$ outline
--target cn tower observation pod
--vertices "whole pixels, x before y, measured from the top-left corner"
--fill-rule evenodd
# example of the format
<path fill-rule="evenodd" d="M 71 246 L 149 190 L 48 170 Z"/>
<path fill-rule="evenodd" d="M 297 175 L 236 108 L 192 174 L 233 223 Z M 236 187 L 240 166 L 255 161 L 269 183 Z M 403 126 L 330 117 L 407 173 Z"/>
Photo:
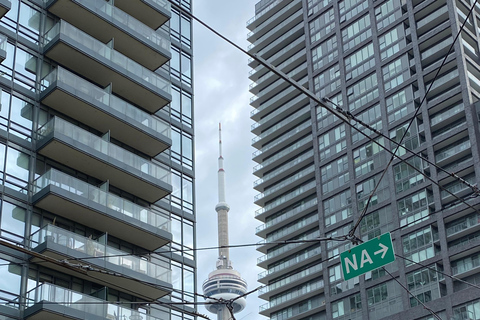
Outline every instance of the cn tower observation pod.
<path fill-rule="evenodd" d="M 210 313 L 218 313 L 218 308 L 224 308 L 225 304 L 216 303 L 218 299 L 231 300 L 241 296 L 247 293 L 247 284 L 245 280 L 241 278 L 240 273 L 232 269 L 219 269 L 210 273 L 208 279 L 203 284 L 203 289 L 204 295 L 208 297 L 207 302 L 212 303 L 204 306 Z M 246 297 L 237 298 L 233 303 L 233 312 L 237 313 L 243 310 L 246 306 Z"/>

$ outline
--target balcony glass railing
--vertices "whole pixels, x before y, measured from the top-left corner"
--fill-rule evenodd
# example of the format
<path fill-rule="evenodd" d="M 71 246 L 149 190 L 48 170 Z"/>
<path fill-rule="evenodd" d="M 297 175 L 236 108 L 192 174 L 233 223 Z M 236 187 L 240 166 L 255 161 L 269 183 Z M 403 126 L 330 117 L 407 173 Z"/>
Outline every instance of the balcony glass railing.
<path fill-rule="evenodd" d="M 267 181 L 280 174 L 291 168 L 301 162 L 305 161 L 306 159 L 313 158 L 313 150 L 308 152 L 278 168 L 276 170 L 265 175 L 260 179 L 259 179 L 254 182 L 254 186 L 256 186 Z M 312 141 L 312 136 L 308 136 L 301 140 L 294 145 L 289 148 L 292 152 L 299 147 L 308 143 Z M 282 154 L 279 158 L 283 156 Z M 265 161 L 264 164 L 266 166 Z M 278 156 L 279 154 L 275 155 Z"/>
<path fill-rule="evenodd" d="M 269 62 L 275 65 L 275 63 L 280 63 L 276 60 L 284 56 L 288 52 L 294 48 L 300 45 L 304 45 L 305 39 L 305 35 L 299 36 L 299 38 L 292 42 L 281 50 L 276 53 L 268 59 Z M 276 67 L 281 70 L 287 65 L 295 61 L 299 61 L 299 58 L 303 55 L 306 60 L 306 50 L 304 49 L 302 50 L 286 60 Z M 262 65 L 258 65 L 255 69 L 250 70 L 249 75 L 250 76 L 262 70 L 268 72 L 269 70 Z M 255 60 L 253 57 L 248 60 L 248 65 Z"/>
<path fill-rule="evenodd" d="M 290 23 L 302 15 L 302 10 L 300 10 L 295 13 L 294 13 L 280 23 L 276 24 L 275 27 L 267 32 L 258 39 L 255 42 L 248 46 L 248 50 L 249 50 L 259 45 L 264 42 L 271 41 L 270 37 L 288 24 Z"/>
<path fill-rule="evenodd" d="M 446 226 L 446 232 L 447 236 L 451 236 L 452 235 L 480 224 L 480 217 L 479 215 L 475 213 L 475 214 L 462 218 L 457 221 L 450 223 Z"/>
<path fill-rule="evenodd" d="M 259 291 L 259 295 L 262 295 L 272 291 L 279 288 L 283 287 L 288 284 L 304 278 L 312 274 L 319 272 L 323 270 L 322 263 L 315 265 L 299 272 L 288 277 L 272 283 L 267 286 L 262 287 Z"/>
<path fill-rule="evenodd" d="M 277 217 L 273 219 L 269 220 L 264 224 L 261 225 L 256 228 L 256 232 L 257 232 L 261 231 L 289 218 L 294 216 L 303 211 L 309 208 L 316 206 L 318 202 L 317 198 L 314 198 L 291 210 L 289 210 Z"/>
<path fill-rule="evenodd" d="M 65 247 L 65 250 L 74 250 L 92 257 L 97 257 L 101 260 L 116 265 L 125 269 L 144 274 L 152 278 L 171 283 L 171 271 L 163 267 L 133 255 L 129 255 L 125 252 L 103 244 L 91 239 L 52 225 L 47 225 L 31 235 L 32 249 L 43 243 L 50 241 L 54 243 Z"/>
<path fill-rule="evenodd" d="M 254 152 L 252 156 L 252 159 L 283 143 L 290 138 L 299 132 L 311 127 L 311 122 L 309 119 L 308 121 L 304 123 L 284 134 L 261 149 Z"/>
<path fill-rule="evenodd" d="M 294 120 L 308 113 L 309 115 L 310 111 L 310 107 L 308 105 L 293 114 L 284 119 L 280 122 L 276 124 L 272 127 L 270 127 L 259 135 L 253 138 L 252 140 L 252 144 L 253 144 L 268 136 L 273 133 L 282 128 L 290 123 Z M 273 118 L 281 113 L 281 111 L 277 113 L 278 109 L 277 110 L 268 116 L 262 119 L 269 118 L 273 119 Z M 279 109 L 284 109 L 283 107 Z M 271 115 L 274 114 L 275 112 L 275 115 Z"/>
<path fill-rule="evenodd" d="M 171 232 L 171 223 L 169 217 L 152 211 L 144 207 L 138 205 L 113 194 L 106 192 L 96 187 L 55 169 L 51 169 L 34 181 L 34 195 L 49 185 L 53 185 L 72 193 L 85 199 L 85 203 L 92 202 L 114 210 L 124 215 L 130 219 L 133 219 L 165 231 Z M 141 228 L 141 223 L 137 225 Z"/>
<path fill-rule="evenodd" d="M 251 97 L 250 102 L 250 103 L 270 93 L 270 95 L 272 91 L 277 90 L 280 85 L 282 84 L 286 84 L 286 81 L 282 78 L 275 81 L 256 95 Z M 303 64 L 297 67 L 288 73 L 287 74 L 288 77 L 292 78 L 296 75 L 302 71 L 306 71 L 306 63 Z"/>
<path fill-rule="evenodd" d="M 294 6 L 298 4 L 300 1 L 294 1 L 273 15 L 269 18 L 263 23 L 258 26 L 252 31 L 247 34 L 247 38 L 248 38 L 255 34 L 259 32 L 267 26 L 268 27 L 272 21 L 278 19 L 279 16 L 283 14 Z"/>
<path fill-rule="evenodd" d="M 53 83 L 56 81 L 70 87 L 74 92 L 76 96 L 88 95 L 92 100 L 99 104 L 102 104 L 120 113 L 127 118 L 129 123 L 138 123 L 163 135 L 169 138 L 171 137 L 171 131 L 170 127 L 166 122 L 156 118 L 129 103 L 98 87 L 71 72 L 59 66 L 43 79 L 41 83 L 42 91 L 48 88 Z"/>
<path fill-rule="evenodd" d="M 160 320 L 160 319 L 139 312 L 135 310 L 122 307 L 117 304 L 110 304 L 105 301 L 86 294 L 74 291 L 48 283 L 44 283 L 28 292 L 27 295 L 27 306 L 31 307 L 37 303 L 43 302 L 47 302 L 44 307 L 48 309 L 48 305 L 59 305 L 65 307 L 65 311 L 68 312 L 68 309 L 73 309 L 81 312 L 82 316 L 80 319 L 85 320 L 92 319 L 92 314 L 94 318 L 113 319 L 125 319 Z"/>
<path fill-rule="evenodd" d="M 247 21 L 246 25 L 248 26 L 259 18 L 267 13 L 278 4 L 284 0 L 276 0 L 269 5 L 256 14 L 256 15 Z"/>
<path fill-rule="evenodd" d="M 303 30 L 304 26 L 304 22 L 303 21 L 298 24 L 290 29 L 289 31 L 285 33 L 280 37 L 276 39 L 265 47 L 261 49 L 261 50 L 257 52 L 257 55 L 262 56 L 267 52 L 274 49 L 277 46 L 284 42 L 288 38 L 295 34 L 295 33 L 300 31 Z"/>
<path fill-rule="evenodd" d="M 417 29 L 419 29 L 432 22 L 436 19 L 437 19 L 441 16 L 446 13 L 448 13 L 448 9 L 447 5 L 445 5 L 443 6 L 432 13 L 431 13 L 417 22 Z"/>
<path fill-rule="evenodd" d="M 298 254 L 290 259 L 279 264 L 273 266 L 267 270 L 257 275 L 259 280 L 269 275 L 295 265 L 303 263 L 306 260 L 312 257 L 317 256 L 320 260 L 320 256 L 321 250 L 320 245 L 317 245 L 308 249 L 303 252 Z"/>
<path fill-rule="evenodd" d="M 324 282 L 322 278 L 318 280 L 312 281 L 306 284 L 299 288 L 277 296 L 269 302 L 260 306 L 259 308 L 261 312 L 274 307 L 281 304 L 297 298 L 310 293 L 313 291 L 318 290 L 324 288 Z"/>
<path fill-rule="evenodd" d="M 171 185 L 171 172 L 155 164 L 149 160 L 141 157 L 107 141 L 58 117 L 54 117 L 42 127 L 38 131 L 38 143 L 45 139 L 53 132 L 61 134 L 74 140 L 80 145 L 83 145 L 89 149 L 92 149 L 105 155 L 113 159 L 120 161 L 126 165 L 140 171 L 142 176 L 149 176 Z"/>
<path fill-rule="evenodd" d="M 319 229 L 314 231 L 300 237 L 291 240 L 297 240 L 300 242 L 298 243 L 292 243 L 278 247 L 272 251 L 271 251 L 267 254 L 258 258 L 257 259 L 257 263 L 260 263 L 285 253 L 289 251 L 302 245 L 301 241 L 305 241 L 312 240 L 318 238 L 320 235 Z M 267 243 L 267 240 L 264 240 L 258 243 L 261 244 L 259 245 Z M 317 220 L 318 222 L 318 217 Z"/>
<path fill-rule="evenodd" d="M 450 157 L 470 148 L 471 144 L 470 140 L 466 140 L 462 142 L 456 142 L 455 145 L 446 148 L 441 150 L 440 151 L 435 153 L 435 162 L 439 162 Z"/>
<path fill-rule="evenodd" d="M 109 2 L 94 0 L 75 0 L 72 2 L 76 2 L 85 7 L 93 11 L 105 14 L 110 20 L 119 24 L 124 28 L 129 28 L 139 35 L 140 35 L 143 40 L 147 42 L 152 42 L 155 47 L 160 47 L 166 50 L 170 51 L 170 42 L 166 33 L 162 31 L 161 33 L 154 30 L 128 14 L 114 6 Z M 43 0 L 48 1 L 50 0 Z"/>
<path fill-rule="evenodd" d="M 463 103 L 462 103 L 450 108 L 447 110 L 440 113 L 438 113 L 432 116 L 430 120 L 431 122 L 431 126 L 432 126 L 436 125 L 445 120 L 450 118 L 459 113 L 463 112 L 465 108 Z"/>
<path fill-rule="evenodd" d="M 292 199 L 304 193 L 309 190 L 313 189 L 316 185 L 315 181 L 312 181 L 308 183 L 301 186 L 290 192 L 270 203 L 264 207 L 259 209 L 255 211 L 255 216 L 257 216 L 266 212 Z"/>
<path fill-rule="evenodd" d="M 442 199 L 447 197 L 450 196 L 450 193 L 456 194 L 457 193 L 468 190 L 472 189 L 467 185 L 460 181 L 459 181 L 452 183 L 445 186 L 443 187 L 446 189 L 441 191 L 441 197 Z M 476 180 L 475 173 L 473 173 L 466 176 L 462 178 L 467 182 L 471 184 L 475 184 Z"/>
<path fill-rule="evenodd" d="M 311 173 L 315 172 L 315 170 L 314 166 L 305 169 L 286 179 L 281 181 L 282 182 L 268 189 L 264 192 L 256 195 L 254 199 L 256 201 L 272 194 L 276 192 L 285 188 L 292 183 L 299 180 L 300 179 L 311 174 Z"/>
<path fill-rule="evenodd" d="M 95 54 L 108 60 L 118 68 L 125 70 L 129 73 L 139 77 L 144 81 L 163 91 L 170 93 L 171 91 L 171 84 L 165 79 L 131 59 L 109 47 L 109 46 L 62 20 L 61 20 L 46 33 L 44 37 L 45 41 L 44 46 L 48 45 L 56 37 L 61 34 L 72 39 L 90 50 Z"/>
<path fill-rule="evenodd" d="M 452 262 L 452 274 L 455 275 L 467 272 L 480 266 L 480 255 L 476 254 L 475 255 L 464 258 L 463 259 Z"/>

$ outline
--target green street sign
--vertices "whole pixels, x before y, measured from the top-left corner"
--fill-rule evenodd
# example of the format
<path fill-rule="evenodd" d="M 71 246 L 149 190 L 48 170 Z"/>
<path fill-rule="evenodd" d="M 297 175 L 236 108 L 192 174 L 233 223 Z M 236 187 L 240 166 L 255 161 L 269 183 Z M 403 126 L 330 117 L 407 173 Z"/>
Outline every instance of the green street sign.
<path fill-rule="evenodd" d="M 393 248 L 393 245 L 390 233 L 386 233 L 352 248 L 340 254 L 343 277 L 345 281 L 363 274 L 369 271 L 373 270 L 390 263 L 395 260 L 395 256 Z"/>

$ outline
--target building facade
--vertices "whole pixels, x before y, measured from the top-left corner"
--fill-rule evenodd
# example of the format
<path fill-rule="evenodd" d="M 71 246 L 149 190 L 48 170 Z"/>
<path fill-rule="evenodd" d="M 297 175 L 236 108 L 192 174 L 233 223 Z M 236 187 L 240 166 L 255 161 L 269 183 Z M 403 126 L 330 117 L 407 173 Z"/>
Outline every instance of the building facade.
<path fill-rule="evenodd" d="M 0 90 L 1 94 L 0 127 L 0 209 L 0 319 L 195 319 L 194 304 L 177 304 L 195 301 L 196 281 L 195 230 L 193 139 L 192 29 L 190 19 L 176 6 L 165 0 L 0 0 Z M 176 0 L 183 10 L 191 11 L 191 0 Z"/>
<path fill-rule="evenodd" d="M 262 223 L 255 232 L 265 240 L 258 249 L 262 254 L 257 264 L 266 270 L 257 277 L 265 286 L 258 295 L 267 302 L 259 309 L 261 314 L 273 320 L 289 319 L 308 320 L 331 319 L 435 319 L 415 298 L 425 303 L 443 319 L 480 319 L 480 291 L 468 285 L 478 283 L 480 278 L 478 197 L 469 197 L 474 191 L 445 172 L 402 149 L 398 153 L 405 162 L 395 159 L 381 182 L 356 233 L 365 241 L 390 230 L 396 254 L 402 256 L 385 268 L 413 294 L 415 299 L 381 268 L 344 282 L 338 255 L 352 245 L 347 242 L 305 242 L 276 245 L 271 242 L 286 240 L 310 240 L 321 237 L 346 235 L 356 222 L 390 157 L 389 153 L 309 99 L 252 58 L 249 62 L 252 99 L 253 139 L 256 182 L 253 187 L 259 192 L 254 201 L 261 207 L 254 216 Z M 248 23 L 249 52 L 258 54 L 321 98 L 326 97 L 394 141 L 399 141 L 407 131 L 403 146 L 420 154 L 431 162 L 473 184 L 479 183 L 479 136 L 480 62 L 479 49 L 480 5 L 470 0 L 264 0 L 256 3 L 255 16 Z M 387 149 L 394 150 L 396 146 L 390 141 L 351 121 Z M 454 40 L 473 5 L 473 11 L 458 39 Z M 407 127 L 417 107 L 421 107 L 408 132 Z M 435 75 L 445 56 L 447 60 L 436 78 Z M 468 206 L 456 198 L 468 199 Z M 453 279 L 449 275 L 460 278 L 468 283 Z"/>

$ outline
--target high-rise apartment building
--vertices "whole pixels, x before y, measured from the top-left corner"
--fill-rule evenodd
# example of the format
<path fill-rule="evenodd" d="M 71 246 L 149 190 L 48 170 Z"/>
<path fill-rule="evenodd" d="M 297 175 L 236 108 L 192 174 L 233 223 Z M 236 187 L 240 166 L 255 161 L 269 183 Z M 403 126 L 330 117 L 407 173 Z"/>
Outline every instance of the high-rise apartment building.
<path fill-rule="evenodd" d="M 255 152 L 252 158 L 259 164 L 253 169 L 257 179 L 254 188 L 260 192 L 254 202 L 262 207 L 255 214 L 262 223 L 255 232 L 266 241 L 257 249 L 263 254 L 257 264 L 266 270 L 259 275 L 259 281 L 265 285 L 258 296 L 266 301 L 259 312 L 272 320 L 367 319 L 435 319 L 418 301 L 424 302 L 443 319 L 480 319 L 480 291 L 468 285 L 480 281 L 480 216 L 477 197 L 471 197 L 473 189 L 402 148 L 398 154 L 406 161 L 395 160 L 382 180 L 356 233 L 363 241 L 391 231 L 396 254 L 408 259 L 399 258 L 385 268 L 413 294 L 414 298 L 381 268 L 347 281 L 343 280 L 338 255 L 352 245 L 347 242 L 305 242 L 274 245 L 270 242 L 285 240 L 310 240 L 321 237 L 346 235 L 358 218 L 390 157 L 386 151 L 313 102 L 254 60 L 250 60 L 253 97 L 251 101 Z M 321 98 L 326 97 L 396 142 L 400 140 L 417 108 L 421 107 L 402 145 L 419 153 L 430 162 L 474 184 L 479 183 L 479 136 L 480 62 L 479 49 L 480 5 L 470 0 L 263 0 L 256 4 L 255 17 L 248 21 L 250 52 L 260 55 Z M 396 148 L 389 140 L 355 124 L 389 150 Z M 453 41 L 473 6 L 473 12 L 456 42 Z M 459 278 L 467 283 L 442 275 L 435 269 Z M 434 76 L 446 55 L 446 61 L 437 77 Z M 455 198 L 468 199 L 469 206 Z M 453 51 L 447 54 L 453 42 Z M 406 162 L 420 171 L 413 170 Z"/>
<path fill-rule="evenodd" d="M 192 51 L 191 20 L 167 0 L 0 0 L 0 90 L 1 94 L 0 131 L 0 319 L 149 319 L 194 320 L 195 308 L 182 302 L 195 302 L 196 258 L 193 250 L 195 230 L 192 95 Z M 191 12 L 191 0 L 175 0 L 176 5 Z"/>

